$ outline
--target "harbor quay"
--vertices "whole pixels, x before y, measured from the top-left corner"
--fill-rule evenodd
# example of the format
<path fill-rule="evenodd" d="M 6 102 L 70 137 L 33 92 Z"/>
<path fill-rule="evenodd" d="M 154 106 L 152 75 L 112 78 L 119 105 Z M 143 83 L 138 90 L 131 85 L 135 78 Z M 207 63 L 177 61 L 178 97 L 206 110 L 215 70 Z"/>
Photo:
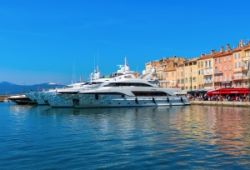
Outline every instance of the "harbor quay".
<path fill-rule="evenodd" d="M 10 97 L 5 95 L 0 95 L 0 102 L 4 102 L 6 100 L 8 99 L 6 98 Z"/>
<path fill-rule="evenodd" d="M 226 106 L 241 107 L 250 107 L 250 102 L 246 102 L 234 101 L 203 101 L 193 100 L 189 102 L 191 103 L 189 104 L 194 105 L 209 105 L 213 106 L 211 105 L 218 106 Z"/>

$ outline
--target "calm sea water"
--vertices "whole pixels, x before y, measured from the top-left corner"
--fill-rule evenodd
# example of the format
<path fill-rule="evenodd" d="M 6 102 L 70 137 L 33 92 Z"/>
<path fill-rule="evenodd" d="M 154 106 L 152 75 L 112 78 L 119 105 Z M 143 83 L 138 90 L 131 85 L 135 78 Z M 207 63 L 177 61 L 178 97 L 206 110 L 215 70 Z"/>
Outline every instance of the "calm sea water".
<path fill-rule="evenodd" d="M 250 169 L 250 108 L 203 106 L 167 107 L 151 108 L 96 109 L 84 109 L 80 110 L 70 109 L 53 109 L 46 107 L 38 107 L 20 106 L 5 104 L 0 104 L 0 169 L 103 169 Z"/>

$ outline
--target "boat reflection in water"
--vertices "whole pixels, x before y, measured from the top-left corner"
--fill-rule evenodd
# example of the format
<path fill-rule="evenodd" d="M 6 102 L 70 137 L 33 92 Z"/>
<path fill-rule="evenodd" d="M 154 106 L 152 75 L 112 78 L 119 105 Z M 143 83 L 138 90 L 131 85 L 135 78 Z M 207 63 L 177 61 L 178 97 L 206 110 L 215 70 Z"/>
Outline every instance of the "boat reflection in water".
<path fill-rule="evenodd" d="M 183 109 L 183 114 L 178 114 L 177 113 L 175 117 L 171 117 L 170 122 L 176 122 L 173 123 L 174 127 L 180 131 L 186 138 L 197 140 L 201 143 L 206 143 L 218 146 L 218 149 L 228 154 L 238 155 L 245 154 L 250 154 L 250 150 L 246 148 L 250 146 L 250 119 L 249 108 L 230 107 L 208 106 L 194 106 Z"/>
<path fill-rule="evenodd" d="M 28 141 L 32 139 L 34 148 L 39 148 L 39 154 L 46 155 L 43 160 L 48 159 L 49 163 L 54 158 L 66 159 L 70 157 L 68 164 L 74 163 L 75 158 L 78 166 L 82 165 L 90 167 L 94 169 L 100 167 L 113 168 L 114 164 L 130 168 L 132 168 L 128 166 L 137 167 L 139 161 L 141 166 L 147 166 L 149 161 L 151 164 L 150 168 L 162 168 L 162 166 L 174 169 L 188 167 L 198 169 L 205 166 L 209 169 L 215 169 L 234 166 L 236 168 L 249 167 L 250 163 L 250 119 L 249 108 L 237 107 L 197 106 L 193 106 L 134 108 L 117 108 L 85 109 L 38 107 L 30 107 L 10 106 L 10 113 L 13 119 L 18 119 L 19 135 L 23 131 L 28 135 Z M 54 155 L 56 150 L 64 150 L 63 154 L 58 154 Z M 22 134 L 23 141 L 26 138 Z M 11 124 L 10 128 L 16 126 Z M 31 156 L 31 160 L 36 159 Z M 122 163 L 126 162 L 126 166 Z M 28 128 L 32 125 L 33 128 Z"/>
<path fill-rule="evenodd" d="M 250 116 L 248 108 L 207 106 L 175 107 L 137 108 L 115 108 L 93 109 L 73 109 L 41 107 L 30 107 L 11 105 L 12 113 L 22 112 L 20 113 L 27 112 L 29 109 L 34 115 L 34 112 L 42 116 L 52 116 L 56 119 L 64 119 L 70 122 L 73 127 L 75 121 L 77 122 L 85 118 L 99 126 L 99 130 L 104 131 L 110 128 L 120 130 L 122 136 L 123 132 L 137 129 L 139 127 L 147 131 L 151 131 L 164 132 L 173 129 L 178 130 L 178 134 L 185 138 L 198 141 L 201 143 L 207 143 L 213 145 L 218 145 L 220 150 L 226 153 L 235 155 L 244 154 L 249 154 L 243 148 L 250 145 Z"/>

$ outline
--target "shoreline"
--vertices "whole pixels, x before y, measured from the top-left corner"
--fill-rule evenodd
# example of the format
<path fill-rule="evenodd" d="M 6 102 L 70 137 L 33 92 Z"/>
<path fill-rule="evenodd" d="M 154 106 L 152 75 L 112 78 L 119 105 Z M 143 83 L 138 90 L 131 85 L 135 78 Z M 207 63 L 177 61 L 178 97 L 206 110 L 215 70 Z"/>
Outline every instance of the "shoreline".
<path fill-rule="evenodd" d="M 194 101 L 190 101 L 190 105 L 206 105 L 221 106 L 227 106 L 242 107 L 250 107 L 250 102 L 246 102 L 232 101 L 204 101 L 192 100 Z M 0 102 L 4 102 L 9 96 L 7 95 L 0 95 Z"/>
<path fill-rule="evenodd" d="M 4 102 L 9 96 L 5 95 L 0 95 L 0 102 Z"/>
<path fill-rule="evenodd" d="M 230 101 L 190 101 L 190 104 L 193 105 L 208 105 L 223 106 L 228 106 L 243 107 L 250 107 L 250 102 L 246 102 Z"/>

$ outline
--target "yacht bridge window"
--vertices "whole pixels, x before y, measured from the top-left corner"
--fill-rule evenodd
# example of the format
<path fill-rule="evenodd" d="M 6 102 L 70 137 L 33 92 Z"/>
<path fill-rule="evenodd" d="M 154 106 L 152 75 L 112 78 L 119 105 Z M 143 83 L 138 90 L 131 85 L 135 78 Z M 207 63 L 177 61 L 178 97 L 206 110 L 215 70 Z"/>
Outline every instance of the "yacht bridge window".
<path fill-rule="evenodd" d="M 124 82 L 117 82 L 113 83 L 110 83 L 104 86 L 107 87 L 114 87 L 129 86 L 144 87 L 153 87 L 151 85 L 144 83 L 140 83 L 128 82 L 130 83 Z"/>
<path fill-rule="evenodd" d="M 132 93 L 136 96 L 168 96 L 168 94 L 164 92 L 158 91 L 132 91 Z"/>

